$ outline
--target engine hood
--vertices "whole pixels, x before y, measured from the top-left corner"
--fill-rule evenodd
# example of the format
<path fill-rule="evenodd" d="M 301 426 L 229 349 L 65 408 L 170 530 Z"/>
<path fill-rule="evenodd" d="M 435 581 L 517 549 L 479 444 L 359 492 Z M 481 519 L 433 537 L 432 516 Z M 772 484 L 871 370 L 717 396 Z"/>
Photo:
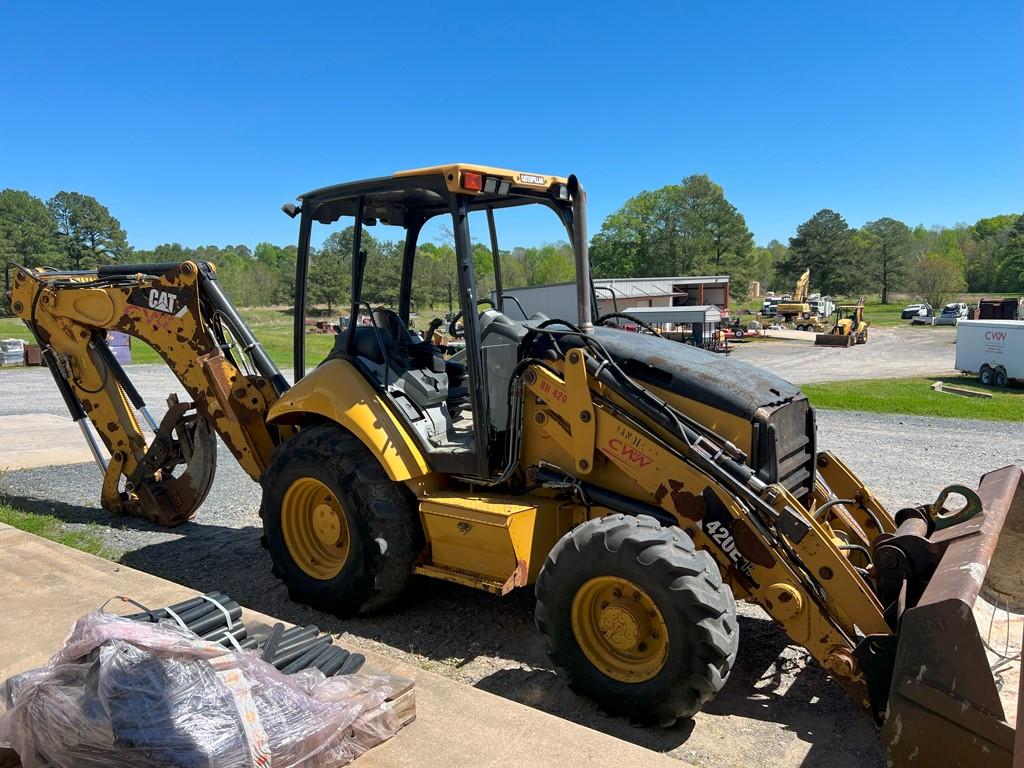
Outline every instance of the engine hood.
<path fill-rule="evenodd" d="M 600 326 L 593 329 L 593 335 L 616 360 L 627 374 L 641 382 L 687 397 L 717 409 L 751 420 L 760 408 L 773 409 L 803 396 L 796 386 L 776 375 L 721 354 L 712 353 L 694 346 L 651 335 Z"/>

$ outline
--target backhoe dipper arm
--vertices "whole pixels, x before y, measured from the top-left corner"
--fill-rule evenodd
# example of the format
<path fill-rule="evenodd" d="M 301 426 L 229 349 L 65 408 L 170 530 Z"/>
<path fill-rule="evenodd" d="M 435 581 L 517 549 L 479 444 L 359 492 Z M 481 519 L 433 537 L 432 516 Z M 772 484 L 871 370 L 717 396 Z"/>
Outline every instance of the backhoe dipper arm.
<path fill-rule="evenodd" d="M 188 261 L 179 263 L 116 265 L 78 272 L 17 268 L 11 293 L 11 308 L 29 327 L 71 413 L 80 424 L 104 473 L 102 504 L 110 511 L 144 516 L 164 525 L 175 525 L 190 518 L 205 498 L 213 479 L 216 460 L 215 430 L 247 473 L 258 479 L 278 438 L 276 429 L 266 424 L 265 413 L 288 384 L 219 287 L 213 265 Z M 157 425 L 135 387 L 104 341 L 107 330 L 121 331 L 144 341 L 162 357 L 188 393 L 193 403 L 179 403 L 175 395 L 169 396 L 167 415 Z M 87 415 L 111 456 L 107 464 L 82 419 Z M 232 341 L 243 350 L 255 371 L 244 373 L 232 353 Z M 154 435 L 150 442 L 143 433 L 135 412 L 139 412 Z"/>

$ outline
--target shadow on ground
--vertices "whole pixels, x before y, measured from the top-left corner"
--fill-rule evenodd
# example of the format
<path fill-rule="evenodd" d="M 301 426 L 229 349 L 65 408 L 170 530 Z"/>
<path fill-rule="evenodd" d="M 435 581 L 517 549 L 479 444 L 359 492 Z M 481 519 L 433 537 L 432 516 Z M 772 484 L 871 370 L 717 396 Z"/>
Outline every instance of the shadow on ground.
<path fill-rule="evenodd" d="M 751 737 L 744 720 L 763 721 L 779 743 L 765 745 L 765 754 L 784 755 L 787 731 L 810 747 L 802 765 L 829 768 L 849 768 L 882 765 L 873 725 L 800 649 L 792 648 L 781 631 L 768 619 L 740 615 L 741 650 L 727 687 L 695 721 L 687 719 L 668 729 L 633 726 L 626 719 L 606 716 L 590 701 L 573 693 L 552 668 L 533 622 L 533 598 L 531 590 L 519 590 L 503 598 L 431 579 L 415 578 L 406 597 L 390 611 L 375 616 L 342 619 L 291 601 L 284 586 L 270 572 L 270 557 L 260 543 L 261 529 L 254 526 L 235 528 L 202 523 L 202 517 L 168 531 L 136 518 L 113 518 L 101 509 L 8 495 L 9 502 L 22 509 L 48 514 L 70 523 L 85 523 L 174 534 L 171 538 L 123 554 L 120 563 L 202 591 L 222 590 L 245 606 L 292 623 L 313 624 L 333 633 L 346 633 L 372 648 L 376 643 L 415 656 L 410 658 L 381 647 L 379 651 L 455 677 L 479 688 L 659 752 L 674 752 L 683 759 L 711 759 L 720 752 L 687 741 L 702 741 L 713 731 L 728 740 L 731 726 Z"/>

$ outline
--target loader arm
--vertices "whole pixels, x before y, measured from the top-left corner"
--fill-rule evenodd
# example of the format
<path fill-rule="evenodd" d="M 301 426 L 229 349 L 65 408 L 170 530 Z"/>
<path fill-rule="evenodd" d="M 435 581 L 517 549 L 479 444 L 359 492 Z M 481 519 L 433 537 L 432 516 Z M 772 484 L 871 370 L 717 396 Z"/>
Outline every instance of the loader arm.
<path fill-rule="evenodd" d="M 119 265 L 78 272 L 17 268 L 11 292 L 11 307 L 32 332 L 74 420 L 79 422 L 104 473 L 102 504 L 109 511 L 143 516 L 163 525 L 177 525 L 193 515 L 211 486 L 216 464 L 215 431 L 250 477 L 257 481 L 279 436 L 278 428 L 266 425 L 266 412 L 288 385 L 221 290 L 212 264 L 189 261 L 178 263 Z M 105 342 L 106 331 L 122 331 L 148 344 L 161 356 L 192 400 L 181 404 L 173 394 L 168 401 L 168 412 L 160 424 L 155 423 L 139 393 Z M 87 416 L 110 456 L 106 461 L 84 421 Z M 250 371 L 244 371 L 232 347 L 240 347 Z M 153 435 L 148 439 L 139 422 L 140 414 Z"/>
<path fill-rule="evenodd" d="M 638 413 L 609 382 L 595 381 L 586 369 L 597 370 L 592 358 L 580 350 L 569 351 L 562 376 L 540 365 L 526 372 L 526 389 L 544 405 L 529 405 L 527 416 L 570 455 L 576 457 L 576 467 L 564 468 L 583 479 L 598 463 L 611 463 L 632 478 L 653 505 L 663 511 L 665 523 L 680 526 L 700 548 L 710 551 L 736 595 L 757 603 L 784 628 L 793 641 L 803 646 L 866 708 L 869 704 L 868 689 L 853 656 L 859 627 L 873 633 L 889 634 L 882 606 L 841 547 L 849 544 L 829 524 L 799 513 L 804 507 L 781 484 L 763 488 L 759 494 L 746 492 L 739 481 L 724 483 L 707 449 L 691 445 Z M 541 468 L 538 480 L 558 482 L 558 470 Z M 853 521 L 844 527 L 864 540 L 860 526 Z M 886 514 L 879 521 L 888 532 L 896 529 Z M 820 573 L 829 574 L 827 590 L 824 586 Z"/>
<path fill-rule="evenodd" d="M 912 764 L 917 746 L 925 765 L 974 766 L 987 754 L 993 765 L 1007 766 L 1014 731 L 1006 722 L 971 609 L 978 596 L 1005 521 L 1012 516 L 1011 530 L 1019 525 L 1024 497 L 1019 492 L 1022 470 L 1012 466 L 985 475 L 978 492 L 952 485 L 932 504 L 890 514 L 841 461 L 829 452 L 817 454 L 815 489 L 808 499 L 798 499 L 782 484 L 759 481 L 739 448 L 688 418 L 650 390 L 635 385 L 595 344 L 585 344 L 554 363 L 538 361 L 524 370 L 524 420 L 557 447 L 558 462 L 539 460 L 527 477 L 542 486 L 574 489 L 582 504 L 646 514 L 683 530 L 699 548 L 711 553 L 737 597 L 756 603 L 805 649 L 867 710 L 885 725 L 888 752 L 899 766 Z M 986 586 L 989 592 L 1003 588 L 999 602 L 1020 591 L 1020 568 L 1015 566 L 1011 580 Z M 958 494 L 967 502 L 963 509 L 948 510 L 947 497 Z M 938 730 L 951 736 L 932 744 L 926 735 Z M 900 743 L 900 731 L 916 733 L 914 739 Z"/>

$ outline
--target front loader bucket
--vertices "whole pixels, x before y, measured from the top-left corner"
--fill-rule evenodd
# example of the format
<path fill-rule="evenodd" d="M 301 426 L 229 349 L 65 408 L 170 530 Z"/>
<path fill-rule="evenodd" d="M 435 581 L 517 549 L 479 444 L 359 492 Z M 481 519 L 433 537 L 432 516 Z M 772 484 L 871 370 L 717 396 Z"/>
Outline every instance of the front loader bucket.
<path fill-rule="evenodd" d="M 916 604 L 905 609 L 900 618 L 882 737 L 890 767 L 901 768 L 906 766 L 1012 768 L 1014 729 L 1007 723 L 983 641 L 972 610 L 989 573 L 989 582 L 1008 599 L 1018 601 L 1021 595 L 1022 522 L 1024 495 L 1021 491 L 1022 469 L 1011 465 L 984 475 L 977 493 L 982 510 L 965 521 L 938 528 L 924 541 L 931 552 L 941 555 Z M 902 591 L 901 600 L 912 600 L 909 581 Z M 1004 567 L 1002 574 L 989 569 Z"/>
<path fill-rule="evenodd" d="M 847 347 L 852 346 L 853 340 L 853 336 L 847 336 L 829 333 L 816 334 L 815 341 L 815 346 L 832 346 Z"/>
<path fill-rule="evenodd" d="M 1013 495 L 1008 512 L 997 542 L 982 589 L 982 596 L 996 606 L 1017 613 L 1024 613 L 1024 488 L 1020 488 Z"/>

